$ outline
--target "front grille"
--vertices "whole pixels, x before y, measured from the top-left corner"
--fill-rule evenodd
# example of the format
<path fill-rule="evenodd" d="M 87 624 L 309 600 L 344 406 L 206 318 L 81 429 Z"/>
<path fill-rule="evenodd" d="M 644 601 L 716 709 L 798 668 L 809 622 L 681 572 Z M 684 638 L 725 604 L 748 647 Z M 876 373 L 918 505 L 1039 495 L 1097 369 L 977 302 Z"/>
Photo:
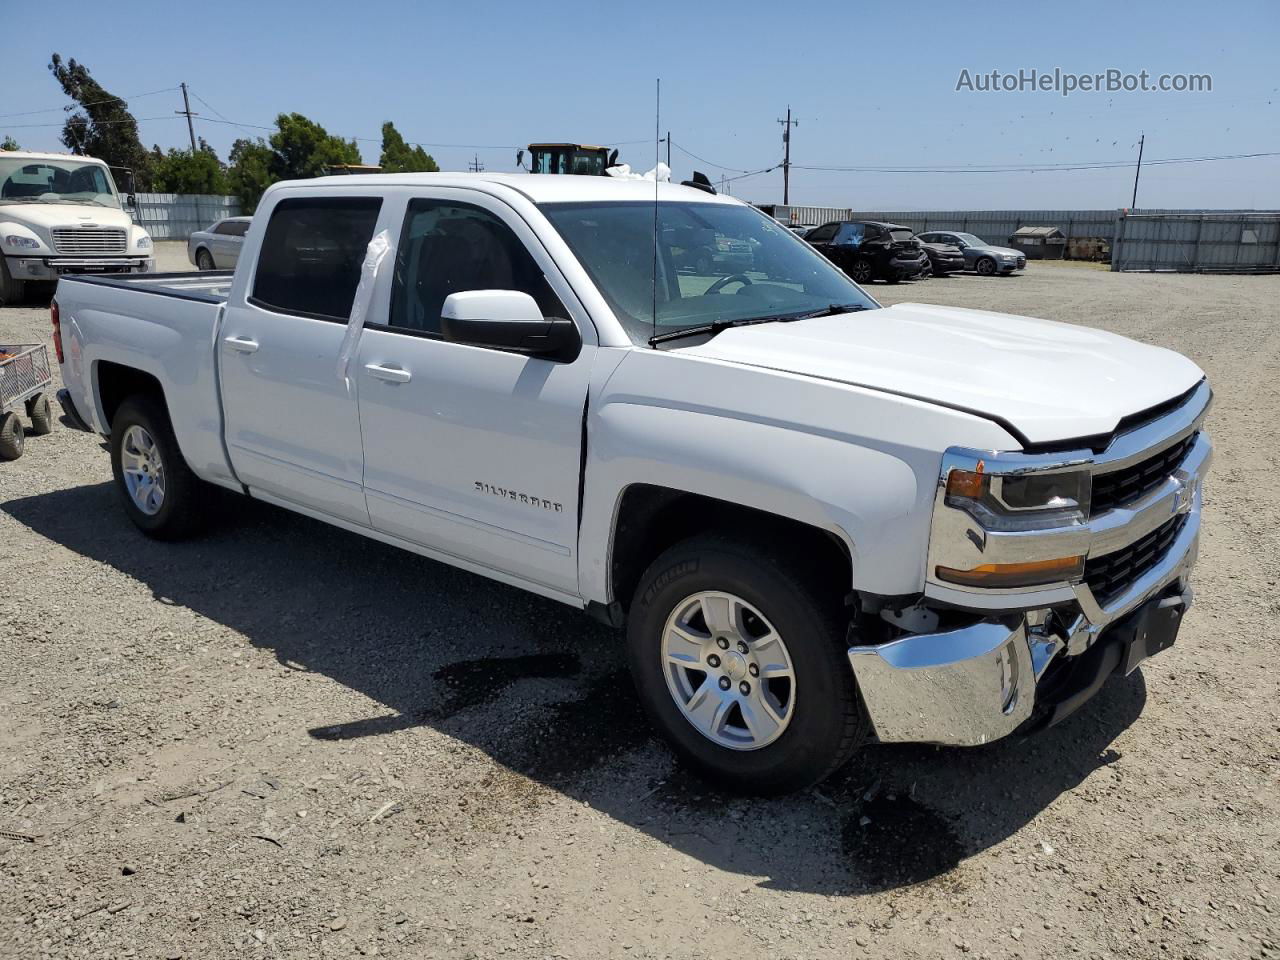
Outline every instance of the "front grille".
<path fill-rule="evenodd" d="M 126 232 L 121 228 L 55 228 L 52 232 L 55 249 L 60 253 L 80 255 L 89 254 L 121 254 L 126 252 Z"/>
<path fill-rule="evenodd" d="M 1189 452 L 1199 433 L 1194 433 L 1184 439 L 1153 456 L 1128 467 L 1094 475 L 1091 498 L 1092 512 L 1095 516 L 1139 498 L 1157 487 L 1178 468 Z"/>
<path fill-rule="evenodd" d="M 1186 513 L 1171 519 L 1151 533 L 1123 549 L 1086 560 L 1084 579 L 1099 604 L 1105 606 L 1133 582 L 1157 564 L 1169 551 L 1188 518 Z"/>

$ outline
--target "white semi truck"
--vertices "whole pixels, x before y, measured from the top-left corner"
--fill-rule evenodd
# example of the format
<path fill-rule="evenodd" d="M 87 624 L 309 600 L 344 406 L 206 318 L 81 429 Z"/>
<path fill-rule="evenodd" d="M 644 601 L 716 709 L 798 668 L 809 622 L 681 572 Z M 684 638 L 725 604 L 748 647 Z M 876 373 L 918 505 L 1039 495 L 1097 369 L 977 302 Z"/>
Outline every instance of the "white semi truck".
<path fill-rule="evenodd" d="M 135 224 L 126 209 L 129 198 L 119 194 L 107 163 L 93 158 L 64 154 L 0 151 L 0 305 L 22 302 L 31 283 L 51 285 L 66 274 L 151 272 L 154 268 L 152 241 L 147 232 Z"/>

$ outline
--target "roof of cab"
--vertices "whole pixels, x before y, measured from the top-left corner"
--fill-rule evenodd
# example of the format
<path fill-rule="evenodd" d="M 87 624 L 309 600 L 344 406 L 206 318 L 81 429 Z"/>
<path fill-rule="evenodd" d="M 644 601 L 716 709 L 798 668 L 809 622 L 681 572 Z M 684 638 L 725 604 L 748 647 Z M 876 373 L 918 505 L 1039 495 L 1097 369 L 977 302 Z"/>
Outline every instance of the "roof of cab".
<path fill-rule="evenodd" d="M 87 163 L 94 163 L 106 166 L 106 162 L 98 158 L 68 153 L 52 153 L 21 150 L 17 151 L 0 151 L 0 157 L 5 159 L 44 160 L 66 161 L 70 160 Z"/>
<path fill-rule="evenodd" d="M 628 180 L 606 176 L 560 175 L 513 173 L 409 173 L 333 176 L 301 181 L 281 182 L 278 186 L 316 186 L 335 187 L 372 186 L 455 186 L 474 187 L 480 184 L 507 187 L 523 194 L 534 203 L 652 201 L 655 195 L 655 186 L 652 180 Z M 657 187 L 658 200 L 665 201 L 740 203 L 737 199 L 671 183 L 660 183 Z"/>

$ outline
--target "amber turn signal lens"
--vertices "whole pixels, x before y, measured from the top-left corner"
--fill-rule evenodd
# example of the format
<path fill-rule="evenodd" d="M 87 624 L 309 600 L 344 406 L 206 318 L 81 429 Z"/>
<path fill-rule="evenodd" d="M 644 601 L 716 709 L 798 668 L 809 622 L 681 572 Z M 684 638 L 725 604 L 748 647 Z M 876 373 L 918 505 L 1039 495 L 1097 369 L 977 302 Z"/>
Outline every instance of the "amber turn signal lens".
<path fill-rule="evenodd" d="M 956 469 L 952 469 L 948 475 L 946 487 L 947 496 L 961 497 L 971 499 L 981 499 L 986 492 L 988 477 L 981 470 L 971 471 Z"/>
<path fill-rule="evenodd" d="M 943 566 L 936 567 L 936 575 L 941 580 L 967 586 L 991 588 L 1033 586 L 1081 579 L 1083 575 L 1085 558 L 1081 555 L 1048 560 L 1005 564 L 982 564 L 967 571 Z"/>

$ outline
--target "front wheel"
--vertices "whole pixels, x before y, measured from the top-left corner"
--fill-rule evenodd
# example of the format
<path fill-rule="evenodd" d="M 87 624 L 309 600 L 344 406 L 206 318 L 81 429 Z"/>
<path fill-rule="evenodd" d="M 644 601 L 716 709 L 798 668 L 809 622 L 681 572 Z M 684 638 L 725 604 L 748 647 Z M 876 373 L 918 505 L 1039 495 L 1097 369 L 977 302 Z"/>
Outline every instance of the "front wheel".
<path fill-rule="evenodd" d="M 867 735 L 868 723 L 846 655 L 847 644 L 838 602 L 815 594 L 797 566 L 758 548 L 714 537 L 698 537 L 662 553 L 641 578 L 628 618 L 628 648 L 633 676 L 645 709 L 682 759 L 703 775 L 739 792 L 777 794 L 803 789 L 825 778 L 845 762 Z"/>
<path fill-rule="evenodd" d="M 127 514 L 135 525 L 148 536 L 164 540 L 181 539 L 197 531 L 202 524 L 208 488 L 191 471 L 180 451 L 168 416 L 162 404 L 149 396 L 139 395 L 125 400 L 112 418 L 110 447 L 113 475 Z"/>
<path fill-rule="evenodd" d="M 994 274 L 996 269 L 996 265 L 994 260 L 988 257 L 983 257 L 976 263 L 976 271 L 979 275 L 986 276 L 990 276 Z"/>
<path fill-rule="evenodd" d="M 48 394 L 41 392 L 27 401 L 27 412 L 32 424 L 32 434 L 39 436 L 48 435 L 52 430 L 53 417 Z"/>
<path fill-rule="evenodd" d="M 4 257 L 0 255 L 0 306 L 8 305 L 12 306 L 20 304 L 25 299 L 26 289 L 25 281 L 14 279 L 9 270 L 8 265 Z"/>
<path fill-rule="evenodd" d="M 0 460 L 15 460 L 22 456 L 25 442 L 24 428 L 18 415 L 12 412 L 0 412 Z"/>

